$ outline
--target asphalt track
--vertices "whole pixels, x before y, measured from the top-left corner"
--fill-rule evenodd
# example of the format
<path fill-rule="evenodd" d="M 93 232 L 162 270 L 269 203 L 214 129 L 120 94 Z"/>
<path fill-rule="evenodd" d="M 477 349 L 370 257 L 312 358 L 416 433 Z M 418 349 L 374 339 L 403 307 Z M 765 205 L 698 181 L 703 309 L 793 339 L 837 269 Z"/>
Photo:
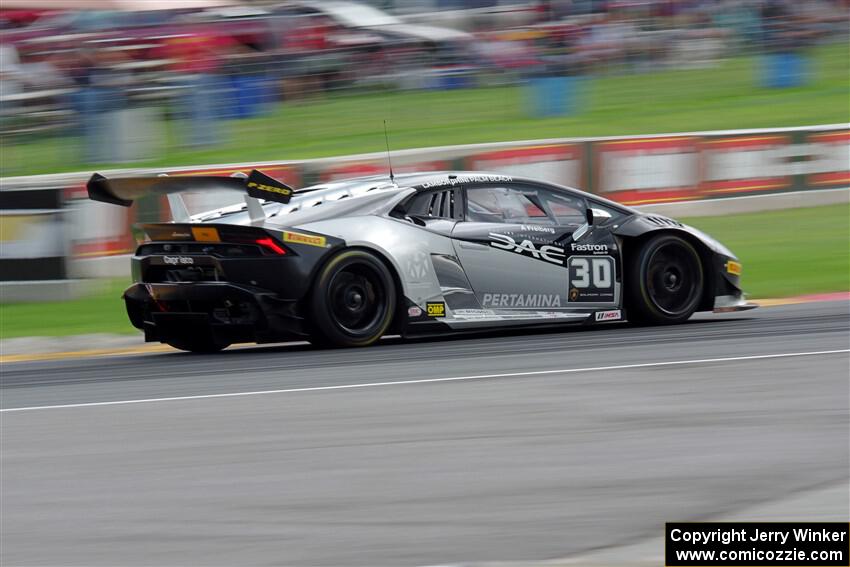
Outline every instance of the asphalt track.
<path fill-rule="evenodd" d="M 767 308 L 734 315 L 706 315 L 679 327 L 641 329 L 618 324 L 605 329 L 490 335 L 448 340 L 390 341 L 372 349 L 320 351 L 297 345 L 241 349 L 209 357 L 180 353 L 6 364 L 2 367 L 0 563 L 10 565 L 432 565 L 499 560 L 556 558 L 661 535 L 663 521 L 707 519 L 817 487 L 847 482 L 850 475 L 850 304 L 845 301 Z M 850 495 L 825 512 L 850 514 Z"/>

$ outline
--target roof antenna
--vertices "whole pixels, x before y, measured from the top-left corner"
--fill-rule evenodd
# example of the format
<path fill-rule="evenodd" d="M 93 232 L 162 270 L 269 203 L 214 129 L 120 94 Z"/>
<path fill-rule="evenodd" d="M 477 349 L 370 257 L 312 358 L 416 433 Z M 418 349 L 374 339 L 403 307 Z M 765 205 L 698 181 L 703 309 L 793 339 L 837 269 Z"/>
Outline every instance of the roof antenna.
<path fill-rule="evenodd" d="M 388 161 L 389 165 L 389 175 L 391 183 L 395 184 L 392 164 L 389 144 L 387 132 L 386 120 L 384 118 L 383 122 L 387 152 Z"/>

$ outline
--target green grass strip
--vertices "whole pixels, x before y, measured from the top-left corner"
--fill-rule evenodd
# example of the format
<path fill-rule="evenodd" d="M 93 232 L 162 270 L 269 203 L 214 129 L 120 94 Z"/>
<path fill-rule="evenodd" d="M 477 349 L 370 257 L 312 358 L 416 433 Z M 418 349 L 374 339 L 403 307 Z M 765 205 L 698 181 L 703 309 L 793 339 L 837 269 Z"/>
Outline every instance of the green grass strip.
<path fill-rule="evenodd" d="M 4 175 L 22 175 L 131 165 L 149 167 L 301 159 L 379 151 L 384 151 L 383 120 L 387 120 L 392 149 L 561 137 L 610 136 L 727 129 L 801 126 L 850 121 L 850 51 L 846 43 L 819 46 L 808 51 L 811 80 L 805 86 L 783 89 L 768 89 L 760 86 L 760 59 L 754 56 L 725 59 L 709 69 L 656 70 L 640 73 L 598 75 L 584 78 L 577 115 L 537 119 L 528 113 L 529 90 L 523 86 L 484 87 L 444 91 L 375 91 L 358 93 L 347 91 L 280 103 L 266 116 L 231 122 L 224 126 L 223 144 L 205 149 L 190 149 L 182 145 L 183 124 L 170 123 L 164 132 L 158 159 L 130 164 L 82 164 L 78 158 L 82 144 L 71 137 L 24 141 L 5 140 L 0 162 Z"/>

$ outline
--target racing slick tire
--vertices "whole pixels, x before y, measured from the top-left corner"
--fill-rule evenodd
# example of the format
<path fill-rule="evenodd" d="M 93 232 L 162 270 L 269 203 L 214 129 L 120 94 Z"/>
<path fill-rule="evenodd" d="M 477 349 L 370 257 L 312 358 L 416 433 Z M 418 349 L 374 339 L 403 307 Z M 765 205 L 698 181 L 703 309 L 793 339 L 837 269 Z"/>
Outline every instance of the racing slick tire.
<path fill-rule="evenodd" d="M 229 346 L 229 343 L 224 343 L 206 339 L 200 339 L 195 338 L 191 339 L 171 340 L 166 343 L 176 349 L 201 354 L 210 354 L 219 352 Z"/>
<path fill-rule="evenodd" d="M 314 331 L 309 342 L 319 346 L 354 347 L 370 345 L 380 339 L 390 326 L 396 311 L 397 295 L 394 280 L 387 266 L 375 255 L 363 250 L 352 249 L 343 251 L 330 259 L 319 272 L 310 302 Z"/>
<path fill-rule="evenodd" d="M 677 236 L 669 234 L 660 234 L 645 241 L 627 263 L 627 271 L 626 300 L 628 318 L 634 322 L 649 324 L 671 324 L 685 322 L 696 310 L 702 297 L 705 284 L 704 272 L 699 253 L 689 242 Z"/>

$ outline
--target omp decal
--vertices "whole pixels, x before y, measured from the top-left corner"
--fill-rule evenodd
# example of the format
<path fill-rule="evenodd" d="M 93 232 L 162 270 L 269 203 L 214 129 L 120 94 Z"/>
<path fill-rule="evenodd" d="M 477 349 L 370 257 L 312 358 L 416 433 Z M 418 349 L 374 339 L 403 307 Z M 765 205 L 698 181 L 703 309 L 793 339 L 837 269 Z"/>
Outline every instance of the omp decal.
<path fill-rule="evenodd" d="M 490 245 L 496 248 L 511 251 L 555 264 L 562 265 L 565 257 L 565 253 L 564 249 L 553 245 L 541 245 L 538 247 L 531 241 L 526 239 L 518 243 L 511 237 L 503 234 L 489 233 Z"/>
<path fill-rule="evenodd" d="M 220 237 L 216 228 L 208 227 L 192 227 L 191 230 L 195 240 L 201 242 L 221 242 Z"/>
<path fill-rule="evenodd" d="M 502 175 L 473 175 L 454 175 L 441 177 L 433 181 L 422 184 L 422 188 L 426 189 L 434 187 L 448 186 L 476 182 L 509 182 L 513 181 L 512 176 Z"/>
<path fill-rule="evenodd" d="M 446 316 L 445 307 L 445 303 L 441 302 L 427 302 L 426 305 L 427 315 L 431 317 L 436 317 L 440 318 Z"/>
<path fill-rule="evenodd" d="M 309 235 L 293 232 L 285 231 L 282 233 L 284 242 L 301 244 L 319 247 L 326 247 L 327 243 L 326 237 L 323 236 Z"/>
<path fill-rule="evenodd" d="M 728 260 L 726 264 L 726 269 L 728 273 L 733 275 L 740 276 L 742 272 L 742 264 L 738 262 L 732 260 Z"/>
<path fill-rule="evenodd" d="M 484 293 L 482 300 L 482 305 L 486 307 L 530 308 L 553 307 L 561 307 L 561 296 L 553 294 L 502 294 Z"/>
<path fill-rule="evenodd" d="M 570 250 L 576 252 L 587 252 L 604 254 L 608 254 L 608 246 L 605 244 L 584 244 L 570 243 Z"/>
<path fill-rule="evenodd" d="M 595 321 L 614 321 L 619 320 L 623 317 L 620 310 L 610 310 L 608 311 L 599 311 L 595 313 Z"/>

